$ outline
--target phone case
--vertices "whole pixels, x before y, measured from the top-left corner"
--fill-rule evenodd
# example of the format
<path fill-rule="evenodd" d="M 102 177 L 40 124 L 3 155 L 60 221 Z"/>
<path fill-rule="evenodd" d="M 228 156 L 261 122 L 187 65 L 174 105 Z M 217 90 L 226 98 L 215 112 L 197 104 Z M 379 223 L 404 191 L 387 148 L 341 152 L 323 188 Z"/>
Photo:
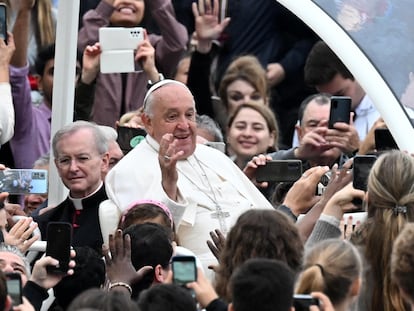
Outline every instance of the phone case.
<path fill-rule="evenodd" d="M 47 227 L 47 236 L 46 255 L 54 258 L 59 261 L 59 266 L 47 266 L 47 270 L 49 273 L 60 274 L 67 274 L 70 258 L 70 254 L 72 235 L 72 226 L 70 223 L 62 222 L 50 222 Z"/>
<path fill-rule="evenodd" d="M 362 156 L 355 156 L 353 160 L 353 186 L 355 189 L 359 189 L 365 191 L 367 190 L 367 184 L 368 178 L 371 168 L 376 160 L 377 158 L 376 156 L 372 155 L 364 155 Z"/>
<path fill-rule="evenodd" d="M 7 192 L 10 194 L 46 194 L 48 191 L 48 170 L 32 169 L 6 169 L 4 170 L 0 170 L 0 192 Z"/>
<path fill-rule="evenodd" d="M 328 125 L 329 128 L 334 128 L 334 123 L 339 122 L 350 123 L 351 100 L 351 98 L 347 96 L 332 96 L 331 98 L 330 115 Z"/>

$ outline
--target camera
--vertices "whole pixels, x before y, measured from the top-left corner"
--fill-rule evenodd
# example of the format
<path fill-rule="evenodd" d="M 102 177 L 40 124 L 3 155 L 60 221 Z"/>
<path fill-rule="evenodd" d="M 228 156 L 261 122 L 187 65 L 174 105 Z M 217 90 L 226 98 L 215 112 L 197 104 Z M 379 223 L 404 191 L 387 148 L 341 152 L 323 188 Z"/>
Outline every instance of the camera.
<path fill-rule="evenodd" d="M 139 71 L 135 63 L 134 52 L 137 48 L 139 43 L 144 40 L 144 29 L 141 27 L 125 28 L 127 27 L 101 27 L 99 30 L 99 40 L 102 52 L 100 58 L 100 69 L 102 73 L 130 72 Z"/>

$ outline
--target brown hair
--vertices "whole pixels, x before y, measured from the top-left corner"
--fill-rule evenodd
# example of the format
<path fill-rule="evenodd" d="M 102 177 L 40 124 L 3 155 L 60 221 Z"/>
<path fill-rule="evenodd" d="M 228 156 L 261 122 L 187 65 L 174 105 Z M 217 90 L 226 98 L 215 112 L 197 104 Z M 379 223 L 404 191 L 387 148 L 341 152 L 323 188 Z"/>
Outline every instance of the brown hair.
<path fill-rule="evenodd" d="M 269 92 L 268 83 L 266 77 L 266 72 L 256 57 L 252 55 L 246 55 L 244 56 L 240 56 L 233 61 L 228 67 L 220 83 L 219 90 L 219 96 L 222 102 L 226 109 L 228 109 L 227 94 L 227 89 L 230 84 L 237 80 L 242 80 L 248 83 L 260 93 L 266 103 L 268 100 Z"/>
<path fill-rule="evenodd" d="M 405 310 L 404 303 L 398 288 L 391 280 L 390 269 L 390 261 L 393 244 L 397 237 L 406 223 L 414 221 L 414 157 L 398 150 L 393 150 L 381 155 L 372 167 L 368 180 L 368 203 L 367 207 L 368 217 L 361 227 L 357 230 L 352 238 L 353 243 L 361 244 L 365 249 L 365 256 L 371 268 L 373 283 L 373 293 L 371 301 L 371 310 Z"/>
<path fill-rule="evenodd" d="M 410 301 L 411 304 L 414 304 L 414 277 L 413 279 L 414 271 L 414 223 L 407 223 L 401 232 L 398 236 L 394 244 L 391 257 L 391 278 L 392 282 L 396 284 L 400 289 L 402 289 Z"/>
<path fill-rule="evenodd" d="M 231 295 L 228 286 L 229 281 L 233 271 L 248 259 L 253 258 L 262 258 L 277 259 L 287 263 L 290 268 L 295 271 L 299 270 L 301 265 L 303 250 L 303 244 L 301 240 L 297 229 L 292 221 L 282 213 L 276 210 L 268 209 L 253 209 L 245 212 L 240 216 L 226 238 L 225 245 L 220 255 L 219 268 L 217 275 L 216 290 L 219 296 L 227 301 L 231 301 Z"/>
<path fill-rule="evenodd" d="M 303 270 L 298 279 L 295 292 L 299 294 L 310 294 L 311 292 L 320 291 L 326 294 L 330 299 L 334 306 L 343 302 L 346 298 L 352 284 L 356 280 L 360 277 L 362 269 L 362 262 L 357 250 L 352 244 L 345 240 L 337 239 L 327 239 L 316 244 L 311 248 L 305 252 L 304 264 Z"/>

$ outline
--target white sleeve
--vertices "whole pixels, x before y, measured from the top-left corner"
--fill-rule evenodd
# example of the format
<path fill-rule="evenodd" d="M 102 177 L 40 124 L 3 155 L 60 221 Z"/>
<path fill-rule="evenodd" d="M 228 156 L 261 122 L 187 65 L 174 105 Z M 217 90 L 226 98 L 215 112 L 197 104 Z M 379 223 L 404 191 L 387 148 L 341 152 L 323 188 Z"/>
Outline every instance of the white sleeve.
<path fill-rule="evenodd" d="M 14 133 L 14 126 L 15 120 L 13 104 L 11 91 L 11 87 L 9 83 L 0 83 L 0 144 L 4 144 L 11 139 Z"/>

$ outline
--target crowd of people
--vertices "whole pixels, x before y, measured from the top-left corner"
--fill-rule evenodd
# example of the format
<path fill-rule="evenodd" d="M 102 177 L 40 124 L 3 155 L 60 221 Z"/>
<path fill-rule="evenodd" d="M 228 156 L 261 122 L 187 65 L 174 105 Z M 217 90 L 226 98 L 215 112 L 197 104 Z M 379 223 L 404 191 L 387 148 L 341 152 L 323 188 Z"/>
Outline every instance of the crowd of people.
<path fill-rule="evenodd" d="M 0 310 L 137 310 L 144 311 L 173 310 L 228 310 L 232 311 L 271 310 L 403 311 L 414 310 L 414 255 L 413 250 L 414 222 L 414 157 L 397 149 L 382 151 L 376 150 L 374 130 L 386 127 L 371 100 L 343 63 L 324 42 L 294 15 L 276 1 L 162 0 L 81 0 L 73 122 L 51 133 L 57 0 L 2 0 L 9 14 L 7 43 L 0 38 L 0 169 L 49 169 L 49 165 L 55 166 L 61 181 L 68 191 L 67 197 L 55 206 L 49 205 L 47 192 L 21 195 L 0 191 Z M 135 72 L 100 72 L 100 27 L 143 27 L 143 38 L 134 51 Z M 49 223 L 70 223 L 70 251 L 64 271 L 58 274 L 49 266 L 59 267 L 59 261 L 47 254 Z M 268 161 L 300 161 L 300 178 L 294 181 L 281 178 L 256 181 L 257 172 L 266 168 Z M 365 190 L 354 188 L 352 167 L 354 156 L 374 155 L 378 158 L 370 169 Z M 328 127 L 332 96 L 348 96 L 351 101 L 350 123 L 338 122 Z M 192 258 L 195 277 L 183 286 L 173 283 L 172 258 Z M 20 276 L 23 300 L 16 304 L 16 295 L 7 284 L 13 273 Z M 347 218 L 347 213 L 357 211 L 365 216 L 358 220 Z M 310 305 L 299 307 L 306 300 Z"/>

